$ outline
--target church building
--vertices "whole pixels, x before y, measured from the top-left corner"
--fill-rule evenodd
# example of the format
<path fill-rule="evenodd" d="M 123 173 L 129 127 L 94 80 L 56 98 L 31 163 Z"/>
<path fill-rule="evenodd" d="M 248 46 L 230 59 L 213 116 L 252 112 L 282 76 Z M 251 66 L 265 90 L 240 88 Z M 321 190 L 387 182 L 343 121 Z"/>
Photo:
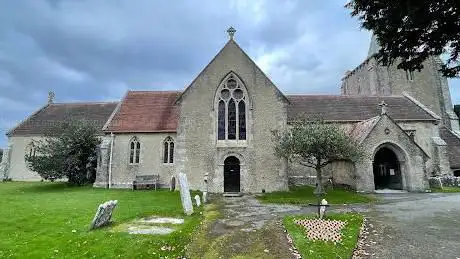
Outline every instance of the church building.
<path fill-rule="evenodd" d="M 92 121 L 97 125 L 102 141 L 98 151 L 98 162 L 95 187 L 106 188 L 132 188 L 137 176 L 158 175 L 161 187 L 169 187 L 172 178 L 182 172 L 186 174 L 191 188 L 217 193 L 231 192 L 256 193 L 286 190 L 293 185 L 313 184 L 314 172 L 300 165 L 291 163 L 275 156 L 272 130 L 286 130 L 292 120 L 302 117 L 320 117 L 329 122 L 338 124 L 362 145 L 366 152 L 366 158 L 355 164 L 341 161 L 330 164 L 324 171 L 335 184 L 348 185 L 360 192 L 372 192 L 377 189 L 395 189 L 423 192 L 429 190 L 428 178 L 435 175 L 453 175 L 460 171 L 460 138 L 458 117 L 454 114 L 447 80 L 439 73 L 440 61 L 438 57 L 429 58 L 421 71 L 396 70 L 396 65 L 386 66 L 379 65 L 374 55 L 378 50 L 377 40 L 372 39 L 368 57 L 357 68 L 346 72 L 342 80 L 340 95 L 288 95 L 282 92 L 234 40 L 235 29 L 230 28 L 228 42 L 186 88 L 173 91 L 128 91 L 119 102 L 81 103 L 55 103 L 52 95 L 46 104 L 7 133 L 8 141 L 0 167 L 0 177 L 17 181 L 41 181 L 39 174 L 29 170 L 24 159 L 25 154 L 33 154 L 32 140 L 39 139 L 53 124 L 66 119 Z M 303 86 L 308 92 L 308 82 Z"/>

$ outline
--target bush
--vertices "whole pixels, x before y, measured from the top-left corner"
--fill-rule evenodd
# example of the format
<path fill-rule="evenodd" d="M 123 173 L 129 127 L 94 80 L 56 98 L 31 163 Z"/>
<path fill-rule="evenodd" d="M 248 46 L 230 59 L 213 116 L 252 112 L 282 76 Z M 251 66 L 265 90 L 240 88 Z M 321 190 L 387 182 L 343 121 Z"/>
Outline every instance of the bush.
<path fill-rule="evenodd" d="M 97 163 L 97 147 L 100 143 L 100 139 L 97 136 L 97 129 L 92 124 L 79 121 L 67 121 L 58 124 L 45 134 L 45 138 L 37 141 L 33 141 L 29 147 L 30 149 L 25 156 L 26 161 L 30 169 L 38 173 L 43 179 L 53 181 L 59 179 L 67 178 L 70 184 L 81 185 L 92 183 L 95 181 L 95 175 Z"/>

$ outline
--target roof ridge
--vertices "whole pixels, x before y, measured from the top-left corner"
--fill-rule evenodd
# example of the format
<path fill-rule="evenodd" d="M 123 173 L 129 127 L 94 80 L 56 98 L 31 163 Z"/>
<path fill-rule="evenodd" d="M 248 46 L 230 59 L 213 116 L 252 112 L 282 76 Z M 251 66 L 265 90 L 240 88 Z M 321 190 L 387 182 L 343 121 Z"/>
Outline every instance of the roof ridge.
<path fill-rule="evenodd" d="M 96 102 L 62 102 L 54 103 L 50 103 L 49 106 L 56 105 L 72 105 L 72 104 L 76 105 L 81 104 L 81 105 L 86 104 L 112 104 L 120 102 L 118 101 L 110 101 L 104 102 L 102 101 L 98 102 L 94 101 Z"/>
<path fill-rule="evenodd" d="M 44 105 L 27 117 L 15 126 L 13 127 L 9 130 L 8 129 L 7 133 L 4 135 L 9 136 L 14 133 L 14 131 L 23 125 L 33 117 L 40 113 L 41 112 L 45 109 L 51 104 L 48 103 Z"/>
<path fill-rule="evenodd" d="M 419 101 L 410 95 L 406 92 L 402 92 L 403 96 L 408 99 L 413 103 L 419 107 L 435 119 L 440 121 L 441 119 L 442 118 L 430 109 L 424 105 Z"/>
<path fill-rule="evenodd" d="M 179 90 L 128 90 L 128 93 L 132 92 L 137 93 L 181 93 L 181 91 Z"/>
<path fill-rule="evenodd" d="M 300 97 L 304 96 L 313 97 L 334 97 L 353 98 L 406 98 L 402 95 L 398 95 L 380 96 L 376 96 L 356 95 L 349 95 L 333 94 L 327 95 L 329 94 L 288 94 L 285 96 L 290 97 L 294 97 L 298 96 Z"/>

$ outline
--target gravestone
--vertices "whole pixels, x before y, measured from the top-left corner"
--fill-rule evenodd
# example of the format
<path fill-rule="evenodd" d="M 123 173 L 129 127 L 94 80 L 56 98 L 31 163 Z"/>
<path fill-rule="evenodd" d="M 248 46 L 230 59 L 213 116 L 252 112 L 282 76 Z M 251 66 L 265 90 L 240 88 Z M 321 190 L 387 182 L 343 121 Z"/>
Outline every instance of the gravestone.
<path fill-rule="evenodd" d="M 320 206 L 320 214 L 319 216 L 321 220 L 325 215 L 326 210 L 327 206 L 325 206 L 329 203 L 324 199 L 322 199 L 321 204 L 322 205 L 324 206 Z"/>
<path fill-rule="evenodd" d="M 191 196 L 186 174 L 182 173 L 179 173 L 179 187 L 181 198 L 182 205 L 184 210 L 185 215 L 189 215 L 193 214 L 193 208 Z"/>
<path fill-rule="evenodd" d="M 176 180 L 174 176 L 171 177 L 170 187 L 170 191 L 175 191 Z"/>
<path fill-rule="evenodd" d="M 202 195 L 202 202 L 203 204 L 207 203 L 207 193 L 205 190 Z"/>
<path fill-rule="evenodd" d="M 118 201 L 116 200 L 111 200 L 101 204 L 100 204 L 94 217 L 89 230 L 97 228 L 110 224 L 113 211 L 118 203 Z"/>
<path fill-rule="evenodd" d="M 201 206 L 200 196 L 199 195 L 195 195 L 194 200 L 195 198 L 196 206 L 199 207 Z"/>

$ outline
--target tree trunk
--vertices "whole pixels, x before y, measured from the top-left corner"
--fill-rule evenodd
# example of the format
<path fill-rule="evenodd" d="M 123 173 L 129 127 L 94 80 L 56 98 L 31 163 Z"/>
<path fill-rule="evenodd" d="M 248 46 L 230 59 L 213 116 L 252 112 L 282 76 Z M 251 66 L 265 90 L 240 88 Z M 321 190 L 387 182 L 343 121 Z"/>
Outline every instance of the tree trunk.
<path fill-rule="evenodd" d="M 317 182 L 317 186 L 314 194 L 317 198 L 317 213 L 318 219 L 320 216 L 320 207 L 322 196 L 324 195 L 324 191 L 322 183 L 322 173 L 320 164 L 318 158 L 318 163 L 315 169 L 316 169 Z"/>
<path fill-rule="evenodd" d="M 317 189 L 322 196 L 322 194 L 324 189 L 322 183 L 322 171 L 320 166 L 318 164 L 316 167 L 316 173 L 317 183 L 318 189 Z"/>

